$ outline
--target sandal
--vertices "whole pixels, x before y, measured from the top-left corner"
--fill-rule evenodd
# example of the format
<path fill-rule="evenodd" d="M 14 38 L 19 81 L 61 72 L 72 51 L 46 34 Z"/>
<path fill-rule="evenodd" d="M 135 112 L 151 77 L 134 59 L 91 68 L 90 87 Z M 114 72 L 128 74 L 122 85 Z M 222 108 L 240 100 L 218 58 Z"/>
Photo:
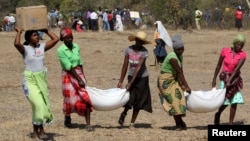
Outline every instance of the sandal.
<path fill-rule="evenodd" d="M 126 115 L 125 113 L 121 113 L 120 117 L 118 121 L 118 122 L 121 126 L 125 123 L 124 122 Z"/>
<path fill-rule="evenodd" d="M 92 126 L 90 125 L 87 125 L 86 128 L 87 131 L 90 132 L 95 130 L 96 129 Z"/>

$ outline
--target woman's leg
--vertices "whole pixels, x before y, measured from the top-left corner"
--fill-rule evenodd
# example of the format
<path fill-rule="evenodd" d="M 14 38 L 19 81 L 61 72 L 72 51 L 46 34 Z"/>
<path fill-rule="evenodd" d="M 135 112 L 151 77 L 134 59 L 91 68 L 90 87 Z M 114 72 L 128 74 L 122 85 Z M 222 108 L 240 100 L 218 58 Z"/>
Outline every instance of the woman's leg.
<path fill-rule="evenodd" d="M 31 137 L 34 138 L 32 139 L 38 138 L 38 132 L 39 126 L 37 125 L 33 125 L 33 133 Z"/>
<path fill-rule="evenodd" d="M 39 136 L 45 134 L 44 128 L 43 125 L 39 125 Z"/>
<path fill-rule="evenodd" d="M 86 115 L 85 113 L 86 126 L 86 130 L 90 132 L 90 131 L 94 131 L 95 130 L 93 126 L 90 125 L 90 120 L 91 108 L 89 104 L 87 104 Z"/>
<path fill-rule="evenodd" d="M 230 112 L 229 123 L 231 126 L 233 123 L 234 119 L 237 108 L 237 104 L 232 104 L 230 108 Z"/>
<path fill-rule="evenodd" d="M 138 109 L 133 109 L 133 111 L 131 121 L 129 128 L 132 129 L 134 128 L 134 124 L 138 115 L 140 110 Z"/>
<path fill-rule="evenodd" d="M 184 115 L 175 115 L 174 118 L 176 125 L 176 129 L 179 130 L 186 130 L 187 127 L 185 122 L 183 121 L 182 116 Z"/>
<path fill-rule="evenodd" d="M 174 118 L 176 125 L 177 128 L 181 127 L 181 116 L 179 115 L 175 115 Z"/>
<path fill-rule="evenodd" d="M 218 112 L 216 112 L 214 119 L 214 123 L 215 125 L 219 125 L 220 123 L 220 118 L 221 114 L 225 109 L 227 106 L 228 105 L 223 105 L 219 108 Z"/>
<path fill-rule="evenodd" d="M 88 125 L 90 125 L 90 108 L 91 107 L 87 106 L 85 118 L 87 126 Z"/>
<path fill-rule="evenodd" d="M 71 128 L 72 126 L 71 122 L 71 118 L 70 115 L 65 115 L 64 124 L 65 127 Z"/>
<path fill-rule="evenodd" d="M 138 115 L 140 110 L 138 109 L 134 109 L 133 112 L 131 120 L 131 123 L 134 123 L 137 117 L 137 115 Z"/>
<path fill-rule="evenodd" d="M 119 124 L 122 125 L 124 124 L 124 121 L 126 116 L 129 109 L 130 108 L 127 108 L 125 107 L 123 112 L 122 112 L 118 121 Z"/>
<path fill-rule="evenodd" d="M 43 140 L 48 138 L 49 137 L 45 134 L 44 127 L 43 125 L 39 125 L 39 134 L 38 134 L 40 139 L 44 139 Z"/>

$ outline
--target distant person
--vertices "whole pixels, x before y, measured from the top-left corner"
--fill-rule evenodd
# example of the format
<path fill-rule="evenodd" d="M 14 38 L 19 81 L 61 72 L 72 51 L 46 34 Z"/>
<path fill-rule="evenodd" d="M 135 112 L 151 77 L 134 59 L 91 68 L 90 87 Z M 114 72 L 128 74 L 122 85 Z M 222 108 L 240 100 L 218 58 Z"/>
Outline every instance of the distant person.
<path fill-rule="evenodd" d="M 106 8 L 103 14 L 103 20 L 102 18 L 103 23 L 103 27 L 102 28 L 103 32 L 108 31 L 110 31 L 110 26 L 108 16 L 108 11 Z"/>
<path fill-rule="evenodd" d="M 245 46 L 246 40 L 245 36 L 241 34 L 237 34 L 233 41 L 233 42 L 232 46 L 222 48 L 220 54 L 218 62 L 216 66 L 212 82 L 212 87 L 216 87 L 216 79 L 218 74 L 219 74 L 220 84 L 221 85 L 219 85 L 221 89 L 226 88 L 226 92 L 225 99 L 223 104 L 216 113 L 214 117 L 214 124 L 219 126 L 220 122 L 220 117 L 225 108 L 230 105 L 229 124 L 232 125 L 234 120 L 238 104 L 244 104 L 243 96 L 241 91 L 243 87 L 243 81 L 241 75 L 241 71 L 240 71 L 245 62 L 247 57 L 247 53 L 241 49 Z"/>
<path fill-rule="evenodd" d="M 157 84 L 159 91 L 159 95 L 161 99 L 161 103 L 164 109 L 169 115 L 169 116 L 173 116 L 173 117 L 175 121 L 175 130 L 186 130 L 187 127 L 185 122 L 184 122 L 182 118 L 186 115 L 186 108 L 187 110 L 186 100 L 184 95 L 184 91 L 185 91 L 190 94 L 191 90 L 185 78 L 183 70 L 183 59 L 184 45 L 181 39 L 181 35 L 175 35 L 172 40 L 173 42 L 173 49 L 174 51 L 169 53 L 165 59 L 162 65 Z"/>
<path fill-rule="evenodd" d="M 98 24 L 97 22 L 99 32 L 103 31 L 102 30 L 103 24 L 103 12 L 101 7 L 98 7 L 97 13 L 98 17 Z"/>
<path fill-rule="evenodd" d="M 116 31 L 123 32 L 123 25 L 122 21 L 121 16 L 118 12 L 115 17 L 117 18 L 115 18 L 116 20 L 114 29 L 115 27 Z"/>
<path fill-rule="evenodd" d="M 110 30 L 113 31 L 114 31 L 114 25 L 113 14 L 111 10 L 109 11 L 108 12 L 108 21 L 110 26 Z"/>
<path fill-rule="evenodd" d="M 214 20 L 216 25 L 220 30 L 222 28 L 221 24 L 223 19 L 223 16 L 221 10 L 220 10 L 216 7 L 214 11 Z"/>
<path fill-rule="evenodd" d="M 94 32 L 98 31 L 98 14 L 94 11 L 92 11 L 90 15 L 91 23 L 91 30 Z"/>
<path fill-rule="evenodd" d="M 91 20 L 90 16 L 91 14 L 90 10 L 87 10 L 86 15 L 87 25 L 88 25 L 87 29 L 90 30 L 91 30 Z"/>
<path fill-rule="evenodd" d="M 154 35 L 154 54 L 156 58 L 156 63 L 160 65 L 162 64 L 164 60 L 167 55 L 167 51 L 165 47 L 166 47 L 166 43 L 168 39 L 167 36 L 169 36 L 166 30 L 161 21 L 156 21 L 155 23 L 156 29 Z M 170 38 L 169 40 L 171 40 Z"/>
<path fill-rule="evenodd" d="M 207 29 L 209 27 L 211 27 L 211 14 L 209 10 L 210 9 L 206 9 L 204 13 L 204 16 Z"/>
<path fill-rule="evenodd" d="M 22 84 L 24 93 L 27 99 L 30 103 L 32 108 L 32 117 L 33 131 L 32 138 L 38 140 L 38 138 L 43 139 L 49 138 L 45 133 L 44 128 L 44 124 L 52 122 L 54 118 L 51 111 L 50 106 L 48 86 L 47 79 L 47 69 L 44 63 L 45 52 L 49 50 L 54 47 L 59 40 L 58 36 L 52 32 L 48 30 L 41 30 L 45 33 L 52 39 L 44 43 L 39 43 L 39 36 L 37 30 L 27 30 L 24 35 L 25 41 L 22 45 L 20 42 L 20 38 L 23 30 L 16 26 L 16 31 L 17 33 L 15 38 L 14 45 L 18 51 L 22 56 L 24 63 L 25 69 L 23 75 L 23 79 Z M 22 118 L 27 118 L 26 116 Z"/>
<path fill-rule="evenodd" d="M 64 23 L 63 19 L 59 18 L 58 21 L 58 26 L 60 29 L 64 27 Z"/>
<path fill-rule="evenodd" d="M 238 6 L 235 12 L 235 26 L 239 32 L 240 30 L 243 26 L 242 27 L 243 14 L 242 7 L 240 6 Z"/>
<path fill-rule="evenodd" d="M 77 44 L 73 42 L 73 37 L 72 30 L 69 28 L 63 28 L 60 32 L 60 40 L 64 42 L 63 43 L 57 50 L 57 55 L 59 59 L 62 70 L 62 93 L 64 98 L 63 102 L 64 122 L 65 127 L 69 128 L 73 128 L 71 121 L 71 115 L 72 113 L 76 113 L 80 116 L 84 116 L 85 117 L 86 125 L 86 130 L 89 131 L 94 131 L 94 127 L 90 125 L 90 114 L 93 110 L 93 107 L 90 100 L 88 93 L 85 88 L 87 85 L 87 81 L 84 73 L 83 66 L 83 61 L 81 57 L 80 48 Z"/>
<path fill-rule="evenodd" d="M 202 13 L 199 9 L 198 11 L 198 8 L 195 8 L 195 22 L 197 30 L 201 30 L 200 21 L 202 17 Z"/>
<path fill-rule="evenodd" d="M 8 32 L 10 32 L 10 28 L 9 15 L 6 15 L 4 18 L 4 30 Z"/>
<path fill-rule="evenodd" d="M 135 41 L 135 44 L 132 45 L 128 47 L 124 50 L 124 59 L 120 77 L 119 81 L 117 85 L 118 89 L 123 87 L 123 82 L 127 72 L 128 70 L 127 79 L 128 83 L 126 84 L 126 88 L 130 93 L 130 97 L 128 102 L 124 107 L 124 109 L 119 118 L 118 123 L 123 126 L 126 115 L 128 111 L 131 109 L 133 109 L 132 117 L 130 123 L 130 128 L 134 128 L 134 125 L 137 117 L 140 111 L 140 110 L 144 110 L 150 113 L 152 113 L 152 109 L 151 94 L 149 84 L 149 74 L 146 65 L 146 60 L 148 56 L 148 51 L 144 46 L 144 44 L 148 44 L 150 43 L 146 38 L 146 33 L 142 31 L 138 31 L 136 35 L 129 35 L 128 37 L 129 41 Z"/>
<path fill-rule="evenodd" d="M 16 21 L 15 17 L 12 15 L 10 15 L 8 21 L 9 19 L 9 27 L 10 31 L 14 31 L 15 27 Z"/>
<path fill-rule="evenodd" d="M 82 27 L 83 26 L 83 22 L 80 20 L 79 19 L 76 25 L 76 31 L 79 32 L 83 32 L 84 31 Z"/>

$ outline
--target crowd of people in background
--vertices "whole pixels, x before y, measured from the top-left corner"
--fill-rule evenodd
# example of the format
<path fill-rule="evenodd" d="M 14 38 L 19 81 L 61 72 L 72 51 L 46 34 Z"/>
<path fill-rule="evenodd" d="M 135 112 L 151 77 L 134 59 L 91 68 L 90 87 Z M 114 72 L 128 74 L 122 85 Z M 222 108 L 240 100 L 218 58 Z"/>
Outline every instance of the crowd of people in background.
<path fill-rule="evenodd" d="M 224 10 L 217 7 L 213 10 L 209 9 L 205 9 L 205 10 L 200 18 L 200 20 L 204 19 L 205 25 L 205 27 L 209 29 L 214 28 L 220 29 L 225 28 L 225 25 L 227 21 L 229 23 L 228 18 L 226 22 L 225 20 L 226 20 L 226 18 L 225 18 L 228 13 L 230 13 L 230 8 L 225 8 Z M 235 19 L 235 25 L 234 25 L 237 30 L 240 31 L 240 30 L 243 26 L 243 18 L 244 16 L 247 17 L 249 16 L 247 11 L 246 10 L 246 9 L 239 5 L 240 6 L 237 6 L 235 10 L 231 12 L 232 19 L 233 23 Z M 197 19 L 196 17 L 195 19 Z"/>
<path fill-rule="evenodd" d="M 137 17 L 131 17 L 130 14 L 130 10 L 125 8 L 121 9 L 119 8 L 112 10 L 107 9 L 103 9 L 99 6 L 98 10 L 88 9 L 87 11 L 83 12 L 73 12 L 66 14 L 62 14 L 59 10 L 55 9 L 52 10 L 48 12 L 47 16 L 49 29 L 58 28 L 69 27 L 74 30 L 78 32 L 81 32 L 89 30 L 94 32 L 98 31 L 116 31 L 123 32 L 125 25 L 128 29 L 129 26 L 134 28 L 138 28 L 143 24 L 143 20 L 140 15 L 139 13 Z M 14 31 L 14 28 L 16 24 L 16 19 L 15 14 L 10 14 L 12 15 L 7 15 L 4 17 L 4 21 L 2 29 L 2 31 Z"/>
<path fill-rule="evenodd" d="M 139 15 L 138 17 L 134 17 L 130 15 L 130 9 L 123 8 L 109 9 L 102 9 L 100 6 L 97 10 L 89 9 L 84 12 L 71 12 L 67 14 L 63 13 L 56 9 L 49 11 L 47 16 L 48 20 L 48 26 L 50 29 L 54 28 L 58 28 L 69 27 L 77 32 L 90 31 L 96 32 L 117 31 L 122 32 L 126 29 L 142 29 L 147 23 L 149 16 L 143 12 L 138 11 Z M 228 13 L 231 13 L 231 17 L 235 18 L 235 27 L 239 32 L 242 27 L 243 29 L 243 17 L 248 17 L 247 12 L 245 8 L 241 6 L 237 6 L 235 9 L 231 9 L 227 8 L 224 9 L 216 7 L 213 9 L 207 9 L 203 10 L 196 8 L 194 12 L 194 18 L 193 20 L 196 26 L 197 31 L 198 30 L 206 28 L 207 29 L 223 29 L 225 25 L 225 19 L 229 22 L 225 17 L 226 17 Z M 7 14 L 3 19 L 1 26 L 1 31 L 6 31 L 8 32 L 13 31 L 16 24 L 16 14 Z"/>

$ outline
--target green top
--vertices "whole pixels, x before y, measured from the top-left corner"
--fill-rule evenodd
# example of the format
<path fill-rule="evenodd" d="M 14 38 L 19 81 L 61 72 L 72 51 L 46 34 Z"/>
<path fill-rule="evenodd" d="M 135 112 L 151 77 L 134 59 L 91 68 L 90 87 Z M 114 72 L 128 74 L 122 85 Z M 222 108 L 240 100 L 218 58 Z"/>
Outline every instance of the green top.
<path fill-rule="evenodd" d="M 79 65 L 83 65 L 83 62 L 81 58 L 80 48 L 79 48 L 78 44 L 74 43 L 73 42 L 73 47 L 71 51 L 65 44 L 62 44 L 57 50 L 57 55 L 59 59 L 61 66 L 63 70 L 67 70 L 67 71 Z"/>
<path fill-rule="evenodd" d="M 182 60 L 179 60 L 176 54 L 174 53 L 176 52 L 170 52 L 166 57 L 164 60 L 164 63 L 163 61 L 161 71 L 164 72 L 171 73 L 175 75 L 176 73 L 175 69 L 174 69 L 170 63 L 170 59 L 174 58 L 175 59 L 178 61 L 178 64 L 181 68 L 182 66 L 182 64 L 183 56 L 180 56 L 180 59 Z"/>

